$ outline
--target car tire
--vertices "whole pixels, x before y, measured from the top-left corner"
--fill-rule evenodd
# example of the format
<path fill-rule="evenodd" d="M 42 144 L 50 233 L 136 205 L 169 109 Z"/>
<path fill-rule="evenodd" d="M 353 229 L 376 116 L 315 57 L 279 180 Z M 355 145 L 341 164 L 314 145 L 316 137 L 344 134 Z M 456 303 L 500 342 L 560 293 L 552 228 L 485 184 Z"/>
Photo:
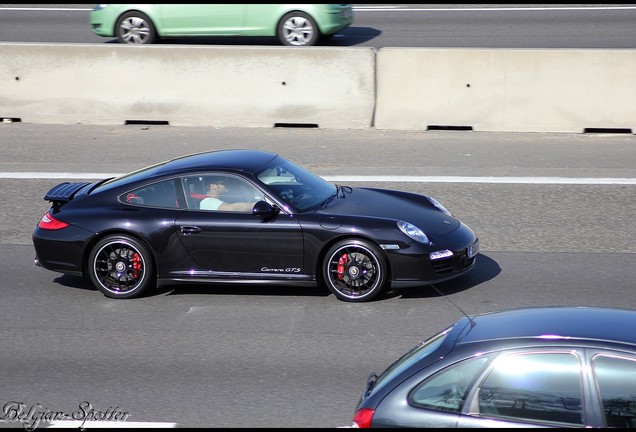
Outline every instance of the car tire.
<path fill-rule="evenodd" d="M 140 296 L 154 281 L 154 267 L 150 252 L 141 242 L 129 236 L 123 235 L 112 235 L 104 238 L 95 244 L 89 256 L 88 271 L 90 278 L 95 287 L 108 298 L 126 299 Z"/>
<path fill-rule="evenodd" d="M 308 14 L 301 12 L 290 12 L 281 19 L 277 27 L 277 35 L 278 39 L 282 45 L 291 46 L 309 46 L 316 45 L 321 36 L 319 29 L 315 21 Z"/>
<path fill-rule="evenodd" d="M 117 21 L 116 26 L 116 34 L 117 38 L 121 43 L 130 44 L 153 44 L 157 38 L 156 30 L 154 25 L 147 15 L 136 11 L 130 11 L 121 15 Z"/>
<path fill-rule="evenodd" d="M 323 261 L 322 270 L 323 281 L 333 294 L 340 300 L 351 302 L 361 302 L 368 301 L 374 298 L 384 290 L 388 279 L 388 266 L 381 250 L 372 243 L 358 239 L 347 239 L 334 244 L 327 252 Z"/>

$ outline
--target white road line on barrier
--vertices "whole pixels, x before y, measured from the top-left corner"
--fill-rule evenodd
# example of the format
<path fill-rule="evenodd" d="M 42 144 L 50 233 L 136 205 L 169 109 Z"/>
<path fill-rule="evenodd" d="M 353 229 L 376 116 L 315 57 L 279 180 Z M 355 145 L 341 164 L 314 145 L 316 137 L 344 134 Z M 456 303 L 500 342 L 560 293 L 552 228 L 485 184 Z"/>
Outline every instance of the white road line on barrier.
<path fill-rule="evenodd" d="M 394 176 L 390 175 L 368 176 L 348 176 L 320 176 L 326 180 L 334 182 L 395 182 L 418 183 L 481 183 L 504 184 L 568 184 L 591 185 L 636 185 L 636 178 L 611 178 L 547 177 L 516 177 L 472 176 Z M 0 178 L 13 179 L 102 179 L 123 175 L 123 173 L 83 173 L 55 172 L 0 172 Z"/>

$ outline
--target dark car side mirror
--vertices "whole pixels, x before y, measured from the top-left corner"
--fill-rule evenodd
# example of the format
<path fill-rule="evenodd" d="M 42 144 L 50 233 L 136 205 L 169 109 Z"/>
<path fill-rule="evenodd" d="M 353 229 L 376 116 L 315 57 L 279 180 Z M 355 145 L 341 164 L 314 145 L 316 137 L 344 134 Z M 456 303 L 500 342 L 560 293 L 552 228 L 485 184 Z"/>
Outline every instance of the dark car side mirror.
<path fill-rule="evenodd" d="M 281 210 L 276 206 L 270 204 L 262 199 L 254 204 L 252 211 L 252 215 L 267 218 L 271 218 L 277 215 Z"/>

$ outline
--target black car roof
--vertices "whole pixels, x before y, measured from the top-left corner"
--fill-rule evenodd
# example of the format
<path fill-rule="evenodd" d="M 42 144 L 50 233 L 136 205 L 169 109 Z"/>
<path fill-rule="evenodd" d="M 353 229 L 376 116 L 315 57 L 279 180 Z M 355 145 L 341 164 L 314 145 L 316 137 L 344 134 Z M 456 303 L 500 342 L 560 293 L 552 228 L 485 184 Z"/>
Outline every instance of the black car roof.
<path fill-rule="evenodd" d="M 279 154 L 266 151 L 247 149 L 229 149 L 223 150 L 211 151 L 188 155 L 170 160 L 159 166 L 155 174 L 165 174 L 171 172 L 194 171 L 212 169 L 224 169 L 251 173 L 265 164 L 274 158 Z"/>
<path fill-rule="evenodd" d="M 613 341 L 636 345 L 636 310 L 616 308 L 594 307 L 576 307 L 548 306 L 505 310 L 478 315 L 472 318 L 474 324 L 465 326 L 458 340 L 459 344 L 487 340 L 513 338 L 574 339 Z"/>

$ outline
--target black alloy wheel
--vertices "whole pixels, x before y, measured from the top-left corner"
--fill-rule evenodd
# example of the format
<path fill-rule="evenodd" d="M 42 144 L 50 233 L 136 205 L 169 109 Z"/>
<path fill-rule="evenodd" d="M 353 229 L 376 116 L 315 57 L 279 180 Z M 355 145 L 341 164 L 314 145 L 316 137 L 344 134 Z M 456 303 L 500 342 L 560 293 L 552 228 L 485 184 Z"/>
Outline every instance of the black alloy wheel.
<path fill-rule="evenodd" d="M 98 242 L 92 250 L 89 257 L 88 270 L 91 281 L 104 295 L 111 298 L 126 299 L 138 296 L 149 287 L 154 279 L 152 260 L 147 248 L 143 244 L 131 237 L 123 235 L 114 235 L 106 237 Z"/>
<path fill-rule="evenodd" d="M 325 257 L 323 264 L 323 277 L 327 286 L 338 299 L 350 302 L 361 302 L 371 300 L 384 290 L 387 280 L 387 267 L 385 259 L 380 249 L 376 246 L 369 242 L 357 239 L 340 241 L 330 248 Z"/>

